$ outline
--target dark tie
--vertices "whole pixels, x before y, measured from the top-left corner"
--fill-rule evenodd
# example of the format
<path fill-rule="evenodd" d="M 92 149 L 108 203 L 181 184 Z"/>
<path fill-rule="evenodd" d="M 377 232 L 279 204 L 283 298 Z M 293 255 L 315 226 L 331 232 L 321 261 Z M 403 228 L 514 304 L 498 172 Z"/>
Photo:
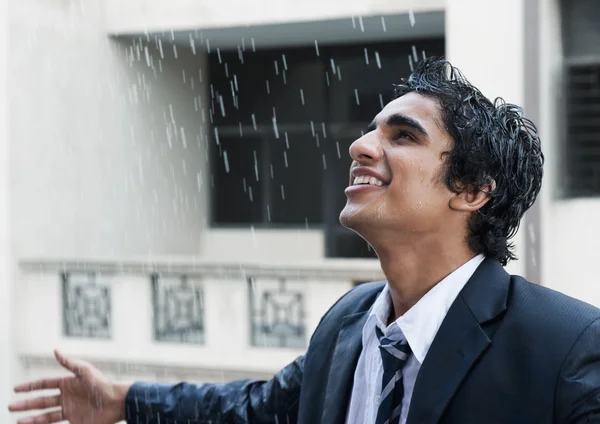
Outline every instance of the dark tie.
<path fill-rule="evenodd" d="M 398 341 L 394 341 L 384 337 L 382 331 L 376 326 L 376 332 L 380 342 L 379 348 L 382 356 L 383 369 L 382 388 L 381 396 L 375 424 L 398 424 L 401 415 L 402 401 L 404 393 L 403 385 L 402 370 L 411 352 L 410 347 L 405 339 Z"/>

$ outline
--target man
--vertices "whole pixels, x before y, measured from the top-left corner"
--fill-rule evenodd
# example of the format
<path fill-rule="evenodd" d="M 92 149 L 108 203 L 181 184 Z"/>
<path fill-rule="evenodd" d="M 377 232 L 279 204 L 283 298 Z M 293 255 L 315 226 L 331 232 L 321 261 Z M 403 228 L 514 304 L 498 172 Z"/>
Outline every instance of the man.
<path fill-rule="evenodd" d="M 429 59 L 421 63 L 408 80 L 396 87 L 397 97 L 378 114 L 365 135 L 353 143 L 347 202 L 339 221 L 368 241 L 377 253 L 388 281 L 361 285 L 343 296 L 325 315 L 313 335 L 307 352 L 268 381 L 237 381 L 225 384 L 163 386 L 139 383 L 130 387 L 109 381 L 92 365 L 57 354 L 58 361 L 75 375 L 69 378 L 45 379 L 15 387 L 18 392 L 59 387 L 61 394 L 17 402 L 10 407 L 14 412 L 59 407 L 36 418 L 23 418 L 19 423 L 52 423 L 66 418 L 72 423 L 113 423 L 124 418 L 130 423 L 174 423 L 435 424 L 600 423 L 600 309 L 507 274 L 502 266 L 514 257 L 510 242 L 525 211 L 532 205 L 541 187 L 543 157 L 535 128 L 515 105 L 489 101 L 445 60 Z"/>

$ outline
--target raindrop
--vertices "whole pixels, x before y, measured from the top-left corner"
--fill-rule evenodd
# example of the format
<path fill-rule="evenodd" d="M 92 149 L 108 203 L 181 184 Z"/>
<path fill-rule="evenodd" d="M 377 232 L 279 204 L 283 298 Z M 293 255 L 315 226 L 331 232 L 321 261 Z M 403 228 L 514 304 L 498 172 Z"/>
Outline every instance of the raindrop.
<path fill-rule="evenodd" d="M 240 122 L 238 122 L 239 126 L 240 137 L 243 137 L 242 123 Z"/>
<path fill-rule="evenodd" d="M 253 52 L 256 52 L 255 41 L 253 37 L 251 39 L 252 48 Z"/>
<path fill-rule="evenodd" d="M 252 114 L 251 117 L 253 124 L 254 130 L 257 130 L 257 126 L 256 119 L 254 114 Z"/>
<path fill-rule="evenodd" d="M 244 63 L 242 50 L 240 46 L 238 44 L 238 55 L 239 59 L 242 64 Z"/>
<path fill-rule="evenodd" d="M 243 184 L 243 188 L 245 194 L 246 193 L 248 188 L 247 186 L 246 179 L 245 177 L 242 178 L 243 182 L 242 180 Z"/>
<path fill-rule="evenodd" d="M 198 192 L 201 192 L 202 184 L 203 184 L 202 177 L 201 173 L 199 172 L 198 171 L 196 178 L 197 176 L 197 182 Z"/>
<path fill-rule="evenodd" d="M 278 65 L 278 61 L 276 59 L 274 62 L 274 66 L 276 75 L 279 75 Z"/>
<path fill-rule="evenodd" d="M 234 73 L 233 79 L 234 77 L 234 82 L 235 90 L 238 91 L 239 91 L 238 83 L 236 75 Z"/>
<path fill-rule="evenodd" d="M 418 62 L 418 56 L 417 52 L 416 47 L 415 45 L 412 45 L 412 49 L 413 57 L 415 62 Z"/>
<path fill-rule="evenodd" d="M 185 70 L 182 70 L 182 77 L 184 85 L 186 83 L 186 79 Z"/>
<path fill-rule="evenodd" d="M 364 32 L 364 26 L 362 17 L 359 17 L 359 23 L 361 31 L 362 32 Z"/>
<path fill-rule="evenodd" d="M 319 49 L 317 40 L 314 41 L 316 51 L 316 55 L 319 56 Z"/>
<path fill-rule="evenodd" d="M 217 48 L 217 53 L 219 64 L 223 63 L 222 62 L 222 60 L 220 52 L 220 48 Z"/>
<path fill-rule="evenodd" d="M 178 57 L 177 49 L 175 44 L 173 44 L 173 50 L 175 59 L 179 58 Z"/>
<path fill-rule="evenodd" d="M 202 69 L 199 69 L 199 82 L 202 83 L 203 81 L 202 73 Z"/>
<path fill-rule="evenodd" d="M 282 54 L 282 58 L 284 69 L 284 70 L 288 70 L 287 65 L 286 58 L 285 54 Z"/>
<path fill-rule="evenodd" d="M 147 44 L 144 48 L 145 55 L 147 66 L 150 67 L 151 65 L 150 57 L 149 52 Z"/>
<path fill-rule="evenodd" d="M 285 168 L 288 168 L 288 164 L 287 153 L 288 152 L 284 151 L 284 162 Z"/>
<path fill-rule="evenodd" d="M 180 132 L 182 140 L 182 144 L 185 149 L 187 149 L 187 142 L 186 138 L 185 131 L 184 127 L 180 127 Z"/>
<path fill-rule="evenodd" d="M 270 94 L 270 87 L 269 82 L 270 81 L 266 80 L 266 89 L 268 94 Z"/>
<path fill-rule="evenodd" d="M 412 27 L 414 27 L 415 23 L 415 19 L 414 12 L 412 9 L 410 9 L 408 15 L 409 13 L 409 18 L 411 26 Z"/>
<path fill-rule="evenodd" d="M 282 200 L 285 200 L 284 187 L 282 183 L 281 185 L 281 194 Z"/>
<path fill-rule="evenodd" d="M 219 100 L 221 112 L 223 117 L 226 117 L 225 110 L 223 99 L 221 95 L 219 95 Z"/>
<path fill-rule="evenodd" d="M 171 30 L 171 38 L 173 42 L 175 40 L 174 31 L 172 27 Z"/>
<path fill-rule="evenodd" d="M 226 173 L 229 173 L 230 170 L 229 165 L 227 152 L 225 149 L 223 152 L 224 162 Z"/>
<path fill-rule="evenodd" d="M 315 132 L 314 123 L 311 119 L 310 123 L 311 127 L 312 136 L 315 137 Z"/>
<path fill-rule="evenodd" d="M 253 202 L 253 197 L 252 186 L 249 186 L 248 190 L 249 196 L 250 201 Z M 252 227 L 251 227 L 252 229 L 254 228 Z"/>
<path fill-rule="evenodd" d="M 326 171 L 327 168 L 326 163 L 326 159 L 325 154 L 322 154 L 323 167 Z"/>
<path fill-rule="evenodd" d="M 284 84 L 287 84 L 286 77 L 286 73 L 284 70 L 282 74 L 283 76 L 283 80 Z"/>
<path fill-rule="evenodd" d="M 191 49 L 194 55 L 196 55 L 196 53 L 195 40 L 193 38 L 191 32 L 189 35 L 189 38 Z"/>
<path fill-rule="evenodd" d="M 359 97 L 358 92 L 357 88 L 356 90 L 355 88 L 354 91 L 356 102 L 357 105 L 360 105 Z"/>
<path fill-rule="evenodd" d="M 367 48 L 364 48 L 365 60 L 366 64 L 369 65 L 369 60 Z"/>
<path fill-rule="evenodd" d="M 352 24 L 354 29 L 356 29 L 356 25 L 355 18 L 354 16 L 351 17 L 352 21 Z"/>
<path fill-rule="evenodd" d="M 410 55 L 408 55 L 409 65 L 412 73 L 414 71 L 414 67 L 412 59 L 412 56 Z"/>
<path fill-rule="evenodd" d="M 277 123 L 275 115 L 274 117 L 273 115 L 272 120 L 274 132 L 276 139 L 279 139 L 279 135 Z"/>
<path fill-rule="evenodd" d="M 380 57 L 378 51 L 375 51 L 375 56 L 377 65 L 380 70 L 381 68 L 381 64 Z"/>
<path fill-rule="evenodd" d="M 309 230 L 308 219 L 309 218 L 305 217 L 305 229 L 308 231 Z"/>
<path fill-rule="evenodd" d="M 163 50 L 162 43 L 161 39 L 158 39 L 159 52 L 160 54 L 161 59 L 164 59 L 164 54 Z"/>
<path fill-rule="evenodd" d="M 335 75 L 336 73 L 336 68 L 335 63 L 333 58 L 331 58 L 330 61 L 331 66 L 333 74 Z"/>
<path fill-rule="evenodd" d="M 243 51 L 245 51 L 245 40 L 243 36 L 241 39 L 242 47 Z"/>
<path fill-rule="evenodd" d="M 320 143 L 319 134 L 316 134 L 315 136 L 316 142 L 316 146 L 319 147 L 320 147 Z"/>
<path fill-rule="evenodd" d="M 210 53 L 210 43 L 208 37 L 206 41 L 207 47 L 207 52 Z"/>
<path fill-rule="evenodd" d="M 229 77 L 228 68 L 228 64 L 226 63 L 225 62 L 224 67 L 226 77 Z"/>
<path fill-rule="evenodd" d="M 323 137 L 325 138 L 327 137 L 326 132 L 326 127 L 324 122 L 322 122 L 322 129 Z"/>
<path fill-rule="evenodd" d="M 214 133 L 215 137 L 216 145 L 220 145 L 219 138 L 218 128 L 216 127 L 214 127 Z"/>
<path fill-rule="evenodd" d="M 302 105 L 305 105 L 305 101 L 304 96 L 303 89 L 300 89 L 300 93 Z"/>
<path fill-rule="evenodd" d="M 379 95 L 380 106 L 382 110 L 384 107 L 383 98 L 381 92 Z"/>
<path fill-rule="evenodd" d="M 290 148 L 289 143 L 288 136 L 287 132 L 284 132 L 286 144 L 287 149 L 289 149 Z"/>
<path fill-rule="evenodd" d="M 386 30 L 386 26 L 384 16 L 382 16 L 381 19 L 382 26 L 383 32 L 384 32 L 388 31 Z"/>
<path fill-rule="evenodd" d="M 330 81 L 328 72 L 326 72 L 326 80 L 327 86 L 330 86 Z"/>
<path fill-rule="evenodd" d="M 423 60 L 426 60 L 426 55 L 425 50 L 422 50 L 422 54 Z"/>
<path fill-rule="evenodd" d="M 340 142 L 336 141 L 336 146 L 338 158 L 341 158 L 341 155 L 339 143 Z"/>
<path fill-rule="evenodd" d="M 194 97 L 194 107 L 196 112 L 198 112 L 199 108 L 198 110 L 198 98 L 196 97 Z"/>
<path fill-rule="evenodd" d="M 342 77 L 341 75 L 341 71 L 339 66 L 337 66 L 337 72 L 338 78 L 341 82 Z"/>
<path fill-rule="evenodd" d="M 271 179 L 274 179 L 274 169 L 272 164 L 270 164 L 270 171 Z"/>
<path fill-rule="evenodd" d="M 268 221 L 271 222 L 270 208 L 269 205 L 266 205 L 266 206 Z"/>
<path fill-rule="evenodd" d="M 257 154 L 256 150 L 253 151 L 254 155 L 254 166 L 256 181 L 259 181 L 259 176 L 258 165 Z"/>

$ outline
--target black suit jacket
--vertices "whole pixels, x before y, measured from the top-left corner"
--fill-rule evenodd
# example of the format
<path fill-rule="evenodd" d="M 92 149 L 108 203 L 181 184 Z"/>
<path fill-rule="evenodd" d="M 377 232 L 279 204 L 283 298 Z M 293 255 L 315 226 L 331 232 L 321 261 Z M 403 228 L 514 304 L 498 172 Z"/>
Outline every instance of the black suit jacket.
<path fill-rule="evenodd" d="M 412 397 L 407 424 L 535 424 L 600 423 L 600 309 L 551 290 L 528 282 L 520 277 L 508 275 L 497 261 L 486 259 L 479 267 L 452 305 L 434 340 L 418 374 Z M 307 353 L 282 370 L 270 381 L 243 380 L 224 384 L 193 385 L 184 383 L 172 386 L 137 383 L 129 391 L 126 408 L 129 423 L 260 423 L 343 424 L 348 410 L 355 368 L 361 351 L 362 329 L 371 306 L 386 283 L 362 284 L 341 298 L 322 319 L 311 340 Z"/>

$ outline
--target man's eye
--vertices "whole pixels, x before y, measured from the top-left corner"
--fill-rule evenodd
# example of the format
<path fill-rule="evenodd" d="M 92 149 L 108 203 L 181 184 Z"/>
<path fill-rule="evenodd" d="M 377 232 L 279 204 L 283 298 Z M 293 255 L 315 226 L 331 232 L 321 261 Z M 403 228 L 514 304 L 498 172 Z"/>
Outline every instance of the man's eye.
<path fill-rule="evenodd" d="M 396 132 L 393 138 L 395 140 L 412 139 L 412 135 L 406 131 L 399 131 L 397 132 Z"/>

